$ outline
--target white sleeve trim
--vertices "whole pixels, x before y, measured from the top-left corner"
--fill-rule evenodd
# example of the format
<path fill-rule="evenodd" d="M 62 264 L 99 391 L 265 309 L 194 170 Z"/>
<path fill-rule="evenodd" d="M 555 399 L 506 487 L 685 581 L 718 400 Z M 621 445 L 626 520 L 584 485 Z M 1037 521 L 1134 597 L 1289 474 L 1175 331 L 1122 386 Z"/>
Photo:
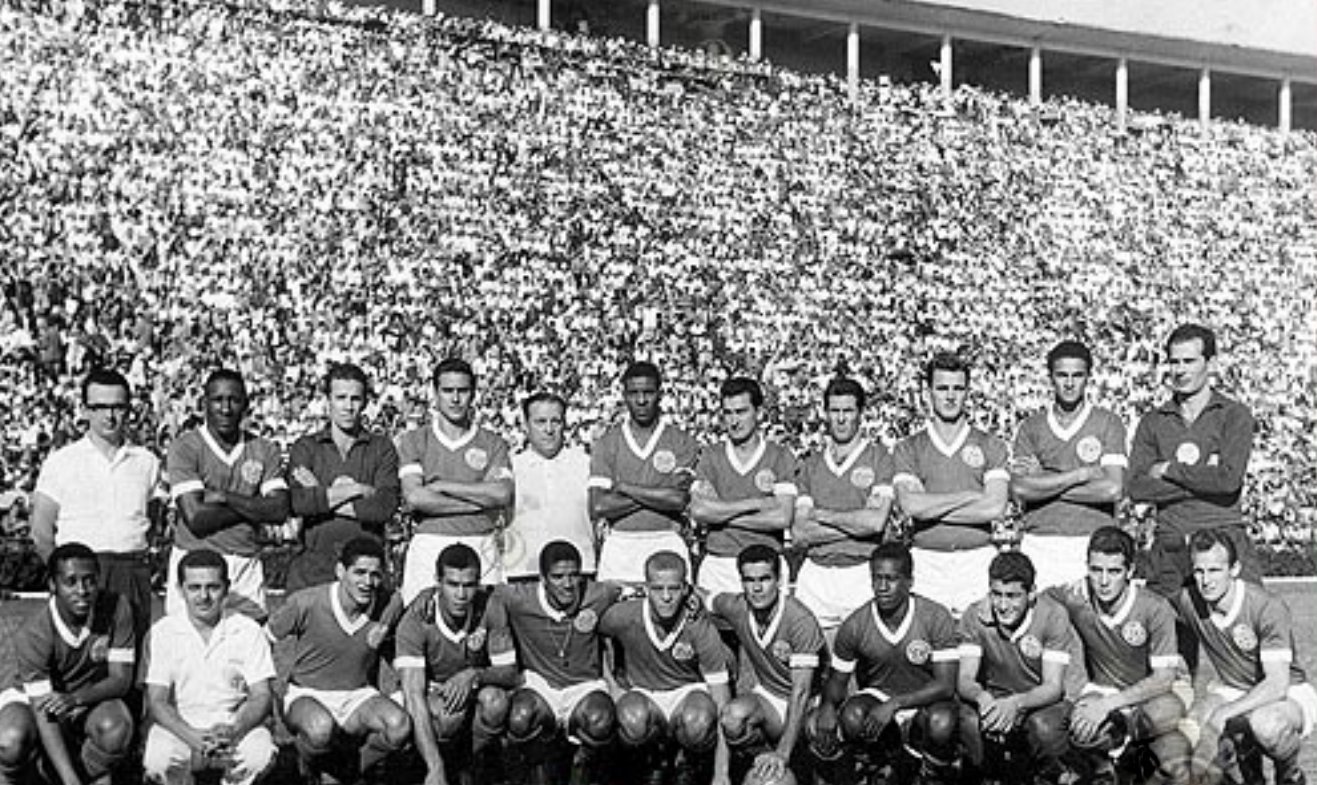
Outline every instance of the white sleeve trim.
<path fill-rule="evenodd" d="M 423 657 L 417 656 L 399 656 L 395 658 L 394 667 L 399 670 L 406 669 L 424 669 L 425 665 L 425 661 Z"/>
<path fill-rule="evenodd" d="M 53 691 L 51 683 L 47 678 L 39 681 L 28 683 L 24 685 L 23 690 L 29 699 L 35 699 L 50 695 Z"/>
<path fill-rule="evenodd" d="M 923 490 L 923 483 L 915 474 L 904 473 L 898 473 L 893 477 L 892 484 L 894 488 L 899 485 L 904 484 L 911 484 Z"/>
<path fill-rule="evenodd" d="M 515 650 L 490 655 L 491 666 L 499 667 L 515 665 L 517 661 Z"/>
<path fill-rule="evenodd" d="M 279 490 L 288 490 L 288 486 L 283 478 L 275 477 L 262 484 L 259 491 L 264 496 Z"/>
<path fill-rule="evenodd" d="M 795 505 L 798 509 L 807 509 L 815 507 L 815 502 L 811 495 L 799 495 L 796 500 Z"/>
<path fill-rule="evenodd" d="M 398 475 L 400 479 L 409 476 L 423 476 L 423 471 L 421 465 L 417 463 L 410 463 L 404 465 L 399 468 Z"/>
<path fill-rule="evenodd" d="M 874 485 L 871 491 L 871 496 L 876 496 L 890 500 L 895 498 L 895 491 L 893 485 L 889 484 Z"/>
<path fill-rule="evenodd" d="M 776 496 L 782 496 L 786 495 L 795 496 L 798 494 L 798 489 L 795 483 L 782 482 L 773 484 L 773 494 Z"/>
<path fill-rule="evenodd" d="M 1072 659 L 1067 651 L 1045 650 L 1041 658 L 1045 662 L 1059 663 L 1065 665 L 1069 665 Z"/>
<path fill-rule="evenodd" d="M 1149 661 L 1150 667 L 1154 669 L 1163 668 L 1173 668 L 1178 666 L 1179 660 L 1179 655 L 1157 655 L 1150 657 Z"/>
<path fill-rule="evenodd" d="M 802 653 L 798 654 L 792 654 L 789 658 L 788 663 L 790 668 L 817 668 L 819 664 L 819 658 L 817 654 L 807 653 Z"/>
<path fill-rule="evenodd" d="M 848 674 L 852 673 L 855 669 L 856 665 L 855 661 L 841 659 L 834 656 L 831 667 L 839 673 Z"/>
<path fill-rule="evenodd" d="M 1291 663 L 1293 659 L 1293 652 L 1289 649 L 1271 649 L 1267 650 L 1262 650 L 1259 655 L 1260 662 L 1287 663 Z"/>
<path fill-rule="evenodd" d="M 135 654 L 133 648 L 113 648 L 108 651 L 107 658 L 108 662 L 114 663 L 131 664 L 135 662 Z"/>
<path fill-rule="evenodd" d="M 1128 457 L 1122 454 L 1107 454 L 1102 456 L 1100 463 L 1101 466 L 1114 466 L 1124 468 L 1128 468 Z"/>
<path fill-rule="evenodd" d="M 205 484 L 200 480 L 190 480 L 173 485 L 170 494 L 170 498 L 175 501 L 185 494 L 194 492 L 205 491 Z"/>
<path fill-rule="evenodd" d="M 969 657 L 982 658 L 982 650 L 981 645 L 969 643 L 963 643 L 957 649 L 957 654 L 960 659 Z"/>
<path fill-rule="evenodd" d="M 984 476 L 985 481 L 992 480 L 1005 480 L 1009 481 L 1010 477 L 1010 473 L 1007 469 L 999 467 L 988 470 Z"/>
<path fill-rule="evenodd" d="M 587 488 L 606 490 L 612 490 L 614 483 L 611 478 L 599 476 L 589 476 L 587 483 Z"/>
<path fill-rule="evenodd" d="M 716 673 L 706 674 L 705 679 L 705 683 L 709 685 L 721 685 L 729 683 L 729 673 L 726 671 L 721 671 Z"/>
<path fill-rule="evenodd" d="M 932 653 L 932 662 L 955 662 L 959 660 L 959 651 L 955 648 L 950 649 L 936 650 Z"/>
<path fill-rule="evenodd" d="M 510 467 L 498 467 L 492 472 L 491 477 L 492 480 L 514 480 L 514 475 Z"/>

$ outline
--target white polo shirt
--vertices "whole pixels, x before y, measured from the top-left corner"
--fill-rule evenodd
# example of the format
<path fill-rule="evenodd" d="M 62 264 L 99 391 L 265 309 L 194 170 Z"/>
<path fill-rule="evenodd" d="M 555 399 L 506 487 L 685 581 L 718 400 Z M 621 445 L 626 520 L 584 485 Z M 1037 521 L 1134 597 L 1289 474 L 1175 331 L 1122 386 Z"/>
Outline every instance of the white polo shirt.
<path fill-rule="evenodd" d="M 516 492 L 512 525 L 505 534 L 504 577 L 536 576 L 539 572 L 539 553 L 545 544 L 560 539 L 569 541 L 581 551 L 583 572 L 595 572 L 595 554 L 588 502 L 589 458 L 580 447 L 565 447 L 552 459 L 548 459 L 529 447 L 513 456 L 511 460 Z"/>
<path fill-rule="evenodd" d="M 124 444 L 110 460 L 93 444 L 88 435 L 50 454 L 41 469 L 35 491 L 47 497 L 59 505 L 55 536 L 56 546 L 71 542 L 82 542 L 93 550 L 119 553 L 146 550 L 149 525 L 147 505 L 160 486 L 160 460 L 144 447 Z"/>
<path fill-rule="evenodd" d="M 150 634 L 150 654 L 146 684 L 172 688 L 176 705 L 181 717 L 193 727 L 206 727 L 231 720 L 233 714 L 249 695 L 249 685 L 275 677 L 270 645 L 260 625 L 241 613 L 227 611 L 205 642 L 186 613 L 163 616 L 152 628 Z"/>

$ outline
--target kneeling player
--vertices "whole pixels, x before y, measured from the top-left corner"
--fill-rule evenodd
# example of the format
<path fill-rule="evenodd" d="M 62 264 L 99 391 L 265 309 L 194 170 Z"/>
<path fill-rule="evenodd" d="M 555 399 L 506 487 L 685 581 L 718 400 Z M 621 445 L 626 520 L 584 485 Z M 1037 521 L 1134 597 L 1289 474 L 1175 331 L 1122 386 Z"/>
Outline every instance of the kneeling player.
<path fill-rule="evenodd" d="M 426 785 L 444 785 L 454 778 L 449 773 L 455 770 L 459 782 L 477 785 L 492 781 L 490 754 L 496 750 L 496 733 L 505 721 L 508 703 L 506 689 L 515 686 L 515 673 L 508 669 L 491 669 L 488 656 L 485 617 L 487 595 L 480 593 L 480 559 L 469 545 L 451 544 L 440 553 L 436 562 L 437 586 L 423 590 L 407 610 L 398 626 L 396 667 L 400 675 L 403 700 L 411 718 L 417 749 L 427 767 Z"/>
<path fill-rule="evenodd" d="M 806 734 L 820 763 L 820 777 L 830 780 L 840 772 L 828 771 L 848 752 L 877 763 L 882 756 L 905 779 L 911 762 L 900 753 L 903 747 L 921 757 L 921 777 L 925 783 L 938 782 L 953 775 L 959 710 L 954 700 L 958 659 L 955 623 L 946 608 L 912 592 L 913 560 L 908 547 L 892 541 L 878 546 L 870 560 L 874 598 L 849 616 L 837 632 L 831 671 L 818 708 L 806 723 Z M 848 685 L 854 673 L 857 692 L 847 698 Z"/>
<path fill-rule="evenodd" d="M 125 599 L 109 591 L 98 589 L 99 566 L 95 553 L 81 543 L 70 543 L 57 547 L 48 559 L 50 602 L 25 622 L 16 635 L 17 675 L 22 690 L 11 688 L 0 694 L 0 783 L 23 783 L 36 779 L 30 765 L 40 757 L 48 780 L 61 783 L 108 782 L 111 773 L 130 751 L 135 724 L 123 700 L 131 685 L 134 656 L 133 624 L 130 606 Z"/>
<path fill-rule="evenodd" d="M 378 668 L 379 649 L 400 609 L 400 601 L 381 592 L 385 556 L 381 545 L 371 537 L 358 537 L 344 543 L 336 569 L 337 581 L 307 588 L 292 594 L 267 623 L 267 632 L 273 640 L 294 637 L 294 658 L 284 701 L 284 720 L 295 741 L 303 774 L 316 774 L 344 749 L 344 736 L 352 741 L 345 745 L 360 756 L 353 762 L 362 773 L 407 742 L 411 731 L 409 719 L 402 707 L 381 693 L 370 683 Z"/>
<path fill-rule="evenodd" d="M 958 693 L 964 702 L 959 726 L 968 762 L 996 780 L 1017 780 L 1021 772 L 1008 769 L 1013 751 L 1024 752 L 1021 763 L 1027 761 L 1034 783 L 1057 783 L 1062 773 L 1061 757 L 1067 752 L 1067 720 L 1071 706 L 1064 698 L 1064 674 L 1069 663 L 1072 634 L 1065 610 L 1051 599 L 1034 597 L 1035 570 L 1029 558 L 1020 552 L 1003 552 L 994 557 L 989 569 L 989 596 L 968 607 L 960 622 Z"/>

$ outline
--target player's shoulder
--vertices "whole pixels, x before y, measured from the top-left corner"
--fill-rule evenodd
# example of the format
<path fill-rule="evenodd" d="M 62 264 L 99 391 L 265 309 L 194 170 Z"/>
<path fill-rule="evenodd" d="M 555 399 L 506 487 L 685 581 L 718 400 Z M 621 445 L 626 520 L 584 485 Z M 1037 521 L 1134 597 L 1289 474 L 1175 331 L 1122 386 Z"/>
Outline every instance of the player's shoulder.
<path fill-rule="evenodd" d="M 404 612 L 403 619 L 426 623 L 433 621 L 436 598 L 438 591 L 436 587 L 431 586 L 421 590 L 407 606 Z M 482 592 L 477 594 L 477 598 L 486 598 L 486 603 L 488 595 Z"/>
<path fill-rule="evenodd" d="M 949 609 L 940 603 L 923 595 L 911 593 L 910 600 L 915 621 L 931 625 L 949 625 L 954 626 L 954 619 Z"/>
<path fill-rule="evenodd" d="M 53 621 L 51 614 L 55 612 L 51 603 L 47 602 L 31 612 L 20 622 L 15 634 L 15 639 L 18 643 L 31 646 L 43 647 L 53 644 L 55 632 Z"/>
<path fill-rule="evenodd" d="M 276 442 L 270 439 L 250 431 L 244 431 L 242 435 L 242 440 L 247 449 L 263 457 L 272 456 L 279 457 L 282 453 L 282 447 Z"/>
<path fill-rule="evenodd" d="M 1009 448 L 1005 440 L 999 436 L 976 425 L 971 425 L 967 439 L 967 444 L 973 443 L 984 447 L 1005 450 Z"/>
<path fill-rule="evenodd" d="M 1164 597 L 1156 592 L 1143 587 L 1131 586 L 1135 596 L 1132 608 L 1132 613 L 1144 617 L 1152 617 L 1164 615 L 1169 615 L 1173 616 L 1176 612 L 1175 605 L 1171 598 Z"/>
<path fill-rule="evenodd" d="M 477 446 L 508 449 L 508 444 L 505 438 L 497 432 L 484 425 L 478 425 L 472 442 Z"/>
<path fill-rule="evenodd" d="M 200 429 L 205 426 L 197 426 L 186 430 L 179 434 L 170 441 L 168 451 L 169 455 L 186 454 L 199 451 L 205 443 Z"/>
<path fill-rule="evenodd" d="M 819 627 L 819 623 L 816 617 L 803 602 L 793 596 L 787 596 L 780 600 L 784 603 L 783 616 L 783 626 L 796 626 Z"/>
<path fill-rule="evenodd" d="M 1254 619 L 1273 619 L 1282 617 L 1288 620 L 1291 616 L 1291 611 L 1287 603 L 1279 596 L 1271 592 L 1260 584 L 1241 580 L 1239 585 L 1244 594 L 1242 605 L 1242 615 L 1248 616 Z"/>
<path fill-rule="evenodd" d="M 838 630 L 839 636 L 842 631 L 846 631 L 851 634 L 857 634 L 864 629 L 873 625 L 874 604 L 873 600 L 868 600 L 849 614 L 842 622 Z"/>
<path fill-rule="evenodd" d="M 1038 594 L 1034 604 L 1034 612 L 1041 623 L 1047 627 L 1066 628 L 1070 627 L 1069 613 L 1065 606 L 1060 602 L 1045 594 Z"/>

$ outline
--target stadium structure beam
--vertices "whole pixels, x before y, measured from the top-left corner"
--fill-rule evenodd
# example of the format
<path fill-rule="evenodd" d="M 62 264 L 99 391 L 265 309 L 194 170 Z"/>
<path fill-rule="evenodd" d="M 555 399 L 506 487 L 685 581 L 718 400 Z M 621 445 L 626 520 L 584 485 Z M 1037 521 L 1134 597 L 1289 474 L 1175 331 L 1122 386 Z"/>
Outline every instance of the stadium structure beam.
<path fill-rule="evenodd" d="M 1288 77 L 1281 80 L 1278 92 L 1278 128 L 1285 133 L 1290 132 L 1292 124 L 1292 96 L 1291 81 Z"/>
<path fill-rule="evenodd" d="M 1043 66 L 1041 49 L 1035 46 L 1030 49 L 1028 77 L 1030 103 L 1036 106 L 1042 102 Z"/>
<path fill-rule="evenodd" d="M 858 97 L 860 70 L 860 40 L 859 27 L 857 23 L 852 22 L 848 27 L 847 38 L 847 82 L 850 99 L 854 102 Z"/>
<path fill-rule="evenodd" d="M 1204 66 L 1200 71 L 1198 85 L 1198 115 L 1200 125 L 1205 132 L 1211 120 L 1211 69 Z"/>
<path fill-rule="evenodd" d="M 749 25 L 749 55 L 752 61 L 759 61 L 762 57 L 762 11 L 757 7 L 752 10 Z"/>
<path fill-rule="evenodd" d="M 537 26 L 539 30 L 544 31 L 551 29 L 551 8 L 552 0 L 537 0 Z"/>
<path fill-rule="evenodd" d="M 646 35 L 647 45 L 652 48 L 656 48 L 660 46 L 660 5 L 659 0 L 648 0 L 647 8 L 646 27 Z"/>
<path fill-rule="evenodd" d="M 1123 132 L 1127 128 L 1128 116 L 1128 62 L 1126 58 L 1122 57 L 1117 60 L 1115 76 L 1115 99 L 1118 129 Z"/>
<path fill-rule="evenodd" d="M 954 87 L 953 72 L 953 43 L 951 35 L 944 33 L 941 37 L 939 68 L 940 85 L 943 97 L 948 102 L 951 98 Z"/>

